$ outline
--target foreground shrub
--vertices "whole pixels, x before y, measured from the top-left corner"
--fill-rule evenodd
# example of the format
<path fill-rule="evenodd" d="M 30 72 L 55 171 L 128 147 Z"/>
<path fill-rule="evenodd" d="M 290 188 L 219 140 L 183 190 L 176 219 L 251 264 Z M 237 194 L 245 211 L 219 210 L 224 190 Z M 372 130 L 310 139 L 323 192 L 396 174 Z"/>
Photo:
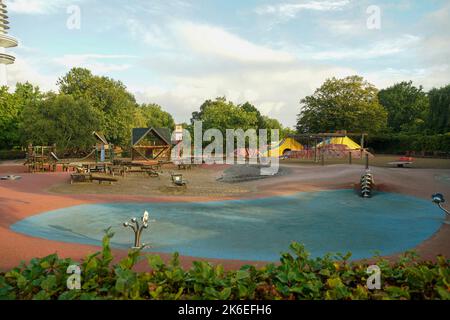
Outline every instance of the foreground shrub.
<path fill-rule="evenodd" d="M 311 259 L 301 244 L 293 243 L 290 248 L 292 252 L 282 254 L 279 265 L 270 264 L 260 269 L 247 265 L 236 271 L 225 272 L 222 266 L 214 266 L 205 262 L 194 262 L 192 269 L 185 271 L 180 265 L 178 254 L 174 254 L 172 260 L 166 265 L 158 255 L 142 255 L 140 250 L 131 250 L 126 258 L 116 265 L 112 265 L 113 258 L 110 247 L 110 240 L 113 234 L 108 231 L 103 240 L 103 251 L 87 256 L 81 264 L 81 290 L 71 290 L 67 289 L 67 268 L 75 263 L 69 259 L 60 259 L 55 255 L 33 260 L 6 273 L 0 273 L 0 299 L 31 299 L 40 300 L 57 299 L 61 300 L 76 299 L 88 300 L 97 299 L 163 299 L 167 300 L 188 299 L 215 299 L 226 300 L 249 299 L 321 299 L 344 300 L 379 299 L 409 299 L 418 300 L 441 299 L 450 300 L 450 276 L 449 261 L 439 256 L 436 263 L 420 261 L 414 253 L 406 253 L 396 264 L 391 264 L 378 257 L 377 264 L 381 272 L 381 290 L 369 290 L 366 286 L 368 275 L 367 271 L 368 263 L 349 263 L 350 254 L 333 256 L 329 254 L 322 258 Z M 131 269 L 142 259 L 147 259 L 150 271 L 138 273 Z"/>

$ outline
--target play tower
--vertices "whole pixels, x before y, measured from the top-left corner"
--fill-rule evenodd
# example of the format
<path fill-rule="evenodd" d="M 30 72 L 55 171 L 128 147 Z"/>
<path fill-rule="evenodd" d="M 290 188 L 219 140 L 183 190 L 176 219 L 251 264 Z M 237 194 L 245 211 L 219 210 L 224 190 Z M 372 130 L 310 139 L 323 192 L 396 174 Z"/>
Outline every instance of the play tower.
<path fill-rule="evenodd" d="M 0 0 L 0 86 L 7 85 L 7 76 L 6 65 L 14 63 L 15 57 L 6 53 L 6 48 L 17 47 L 18 43 L 16 39 L 6 34 L 9 28 L 8 24 L 9 24 L 6 7 L 3 0 Z"/>

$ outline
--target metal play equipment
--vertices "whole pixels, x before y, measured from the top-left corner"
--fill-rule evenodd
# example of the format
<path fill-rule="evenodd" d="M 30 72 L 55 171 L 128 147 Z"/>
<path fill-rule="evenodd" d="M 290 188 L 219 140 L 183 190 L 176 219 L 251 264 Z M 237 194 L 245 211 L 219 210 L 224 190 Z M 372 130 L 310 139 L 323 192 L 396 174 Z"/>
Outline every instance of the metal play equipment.
<path fill-rule="evenodd" d="M 440 209 L 445 212 L 447 216 L 450 216 L 450 211 L 445 208 L 444 208 L 442 204 L 445 203 L 445 200 L 443 195 L 439 193 L 432 195 L 432 201 L 436 204 L 437 204 Z"/>
<path fill-rule="evenodd" d="M 374 185 L 374 181 L 373 176 L 370 170 L 366 170 L 365 174 L 361 176 L 360 186 L 361 190 L 360 191 L 361 197 L 366 198 L 371 198 L 373 194 Z"/>
<path fill-rule="evenodd" d="M 143 230 L 148 228 L 149 226 L 149 213 L 145 210 L 143 217 L 141 218 L 142 226 L 139 222 L 137 218 L 132 218 L 131 220 L 131 224 L 130 222 L 126 222 L 122 225 L 125 227 L 129 227 L 133 230 L 134 234 L 134 244 L 133 249 L 142 249 L 146 247 L 148 245 L 144 244 L 141 244 L 141 238 L 142 232 Z M 153 222 L 155 221 L 150 221 Z"/>

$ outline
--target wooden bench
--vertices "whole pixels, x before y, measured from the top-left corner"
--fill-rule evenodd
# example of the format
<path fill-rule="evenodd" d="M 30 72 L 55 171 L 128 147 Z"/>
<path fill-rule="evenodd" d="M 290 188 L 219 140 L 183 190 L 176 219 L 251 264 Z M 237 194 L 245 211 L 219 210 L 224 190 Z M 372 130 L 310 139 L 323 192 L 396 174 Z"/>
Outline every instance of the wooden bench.
<path fill-rule="evenodd" d="M 109 177 L 97 176 L 91 176 L 91 182 L 96 181 L 98 181 L 99 184 L 102 184 L 103 182 L 107 182 L 112 185 L 113 183 L 118 182 L 118 179 Z"/>

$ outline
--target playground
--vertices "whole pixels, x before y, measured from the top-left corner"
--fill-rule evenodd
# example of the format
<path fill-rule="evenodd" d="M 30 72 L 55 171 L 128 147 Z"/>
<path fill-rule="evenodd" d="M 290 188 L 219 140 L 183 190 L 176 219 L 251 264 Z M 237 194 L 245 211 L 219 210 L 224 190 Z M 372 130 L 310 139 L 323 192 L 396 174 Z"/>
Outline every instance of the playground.
<path fill-rule="evenodd" d="M 132 234 L 122 223 L 147 211 L 152 222 L 142 236 L 142 241 L 149 246 L 143 249 L 167 257 L 174 252 L 180 252 L 183 266 L 188 267 L 192 261 L 201 259 L 222 264 L 229 270 L 246 264 L 259 265 L 276 261 L 282 251 L 293 241 L 305 244 L 315 258 L 330 252 L 339 253 L 352 252 L 355 260 L 370 258 L 376 253 L 394 260 L 405 251 L 416 250 L 423 259 L 434 259 L 439 255 L 450 256 L 448 217 L 431 200 L 431 194 L 446 193 L 450 188 L 450 159 L 417 158 L 402 156 L 373 155 L 365 146 L 366 134 L 358 134 L 358 143 L 345 132 L 290 136 L 270 144 L 264 153 L 248 148 L 232 153 L 236 161 L 240 156 L 247 163 L 230 165 L 221 162 L 223 155 L 215 154 L 212 162 L 205 158 L 201 161 L 174 161 L 172 150 L 180 146 L 179 141 L 172 141 L 168 128 L 133 128 L 129 158 L 124 157 L 121 149 L 114 147 L 102 133 L 92 132 L 95 143 L 90 152 L 80 158 L 63 158 L 59 156 L 57 146 L 28 146 L 26 160 L 0 163 L 1 182 L 0 235 L 2 258 L 0 268 L 7 269 L 37 255 L 43 256 L 56 252 L 61 256 L 80 259 L 100 245 L 104 230 L 111 228 L 117 236 L 112 243 L 117 259 L 125 255 L 132 242 Z M 274 175 L 261 175 L 262 164 L 251 163 L 262 158 L 279 159 L 279 168 Z"/>
<path fill-rule="evenodd" d="M 446 217 L 431 201 L 431 195 L 437 192 L 447 192 L 450 187 L 450 160 L 415 159 L 411 168 L 398 168 L 387 163 L 398 160 L 398 156 L 370 156 L 370 169 L 376 181 L 376 190 L 372 199 L 363 199 L 358 195 L 359 183 L 368 157 L 352 158 L 352 164 L 346 156 L 342 158 L 310 159 L 282 159 L 278 175 L 260 178 L 256 167 L 249 165 L 195 165 L 191 167 L 181 167 L 169 162 L 157 161 L 153 163 L 157 176 L 148 175 L 139 164 L 132 173 L 115 175 L 103 168 L 91 173 L 95 177 L 115 178 L 114 183 L 97 183 L 89 181 L 71 183 L 72 175 L 96 170 L 100 161 L 91 167 L 75 166 L 70 170 L 64 170 L 62 163 L 54 170 L 33 173 L 21 162 L 3 162 L 0 166 L 0 176 L 17 175 L 22 179 L 14 181 L 1 181 L 0 236 L 2 256 L 1 269 L 7 269 L 36 256 L 43 256 L 57 252 L 60 256 L 80 259 L 99 248 L 103 229 L 112 227 L 117 234 L 117 242 L 112 243 L 117 259 L 125 256 L 133 235 L 121 226 L 122 222 L 147 210 L 154 221 L 146 232 L 143 239 L 150 245 L 148 251 L 160 253 L 166 260 L 174 250 L 182 253 L 182 264 L 187 267 L 195 260 L 205 260 L 222 264 L 229 270 L 249 263 L 257 266 L 273 261 L 291 240 L 307 243 L 315 256 L 327 251 L 354 251 L 354 259 L 370 258 L 376 251 L 393 260 L 404 251 L 414 249 L 424 259 L 434 259 L 438 255 L 450 256 L 450 226 Z M 258 224 L 276 240 L 266 252 L 263 239 L 258 240 Z M 319 239 L 314 237 L 331 229 L 336 230 L 335 237 Z M 185 183 L 183 187 L 176 186 L 173 175 L 180 175 Z M 313 212 L 318 216 L 311 220 L 304 215 Z M 359 241 L 349 243 L 353 236 Z"/>

